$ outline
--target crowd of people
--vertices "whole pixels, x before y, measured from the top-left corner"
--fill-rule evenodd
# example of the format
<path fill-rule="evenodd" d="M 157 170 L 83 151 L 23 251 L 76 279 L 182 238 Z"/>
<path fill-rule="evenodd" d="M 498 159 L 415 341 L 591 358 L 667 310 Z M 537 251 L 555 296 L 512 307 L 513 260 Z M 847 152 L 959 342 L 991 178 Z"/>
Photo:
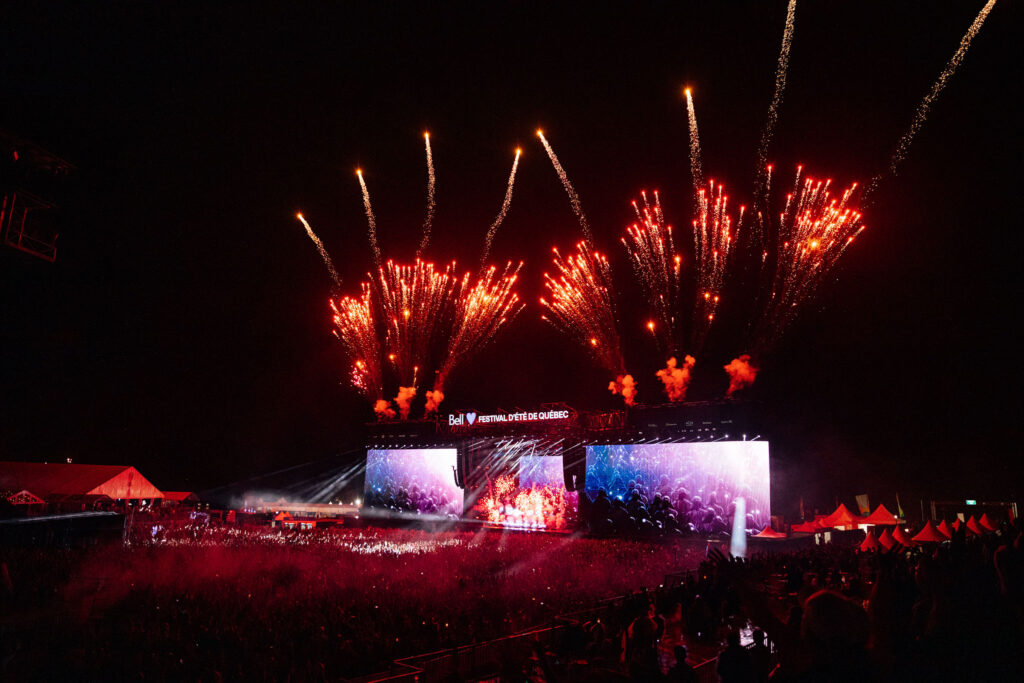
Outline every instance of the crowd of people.
<path fill-rule="evenodd" d="M 696 550 L 646 542 L 514 533 L 400 530 L 367 528 L 298 532 L 262 527 L 244 528 L 162 519 L 153 531 L 138 534 L 131 544 L 99 546 L 83 550 L 37 549 L 3 551 L 12 584 L 3 599 L 19 619 L 4 626 L 3 673 L 17 680 L 334 680 L 388 669 L 392 659 L 495 638 L 549 621 L 559 614 L 660 581 L 665 574 L 682 564 L 698 562 Z"/>
<path fill-rule="evenodd" d="M 128 543 L 72 550 L 5 549 L 2 673 L 9 680 L 243 680 L 330 681 L 387 669 L 394 659 L 502 637 L 532 627 L 557 624 L 557 638 L 515 665 L 521 675 L 536 680 L 692 681 L 709 679 L 709 666 L 721 681 L 840 681 L 1021 680 L 1024 613 L 1024 572 L 1019 524 L 982 537 L 955 535 L 951 542 L 892 552 L 864 553 L 841 543 L 814 545 L 799 550 L 754 552 L 747 560 L 729 558 L 717 542 L 653 541 L 521 533 L 345 528 L 307 532 L 162 519 Z"/>

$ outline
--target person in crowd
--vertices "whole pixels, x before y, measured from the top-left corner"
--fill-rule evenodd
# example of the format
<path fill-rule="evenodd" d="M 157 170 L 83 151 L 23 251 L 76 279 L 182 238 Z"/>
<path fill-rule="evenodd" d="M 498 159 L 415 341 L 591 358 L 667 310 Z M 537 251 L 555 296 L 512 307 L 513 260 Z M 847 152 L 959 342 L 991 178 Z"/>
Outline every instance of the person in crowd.
<path fill-rule="evenodd" d="M 687 661 L 688 651 L 684 645 L 679 645 L 674 648 L 675 664 L 668 672 L 666 676 L 667 683 L 698 683 L 697 675 L 694 669 Z"/>
<path fill-rule="evenodd" d="M 753 683 L 753 668 L 750 654 L 740 644 L 740 635 L 738 631 L 732 630 L 728 632 L 726 648 L 719 654 L 717 668 L 717 672 L 722 683 Z"/>

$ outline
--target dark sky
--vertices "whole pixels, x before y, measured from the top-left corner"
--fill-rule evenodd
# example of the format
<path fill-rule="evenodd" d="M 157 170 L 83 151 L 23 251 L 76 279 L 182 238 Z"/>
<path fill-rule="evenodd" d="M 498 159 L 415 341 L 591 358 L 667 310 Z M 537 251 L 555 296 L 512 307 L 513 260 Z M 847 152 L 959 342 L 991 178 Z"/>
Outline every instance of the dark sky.
<path fill-rule="evenodd" d="M 569 340 L 540 322 L 537 301 L 551 246 L 573 244 L 579 230 L 561 187 L 533 133 L 542 126 L 575 184 L 597 236 L 616 269 L 629 364 L 641 382 L 641 399 L 659 401 L 653 370 L 662 362 L 641 331 L 642 303 L 618 240 L 631 218 L 630 200 L 643 188 L 660 188 L 671 223 L 686 226 L 690 213 L 684 83 L 694 87 L 707 175 L 725 181 L 735 202 L 749 202 L 758 140 L 771 95 L 786 3 L 473 3 L 348 3 L 292 7 L 294 3 L 186 4 L 6 4 L 0 12 L 0 126 L 65 158 L 77 167 L 61 216 L 60 254 L 53 265 L 2 249 L 0 441 L 4 458 L 133 463 L 164 489 L 201 489 L 331 455 L 357 439 L 368 408 L 343 382 L 344 358 L 329 332 L 329 278 L 293 214 L 303 210 L 338 263 L 348 292 L 371 264 L 355 167 L 365 168 L 386 255 L 407 260 L 414 253 L 426 207 L 422 131 L 431 131 L 438 181 L 433 259 L 476 263 L 486 229 L 501 202 L 514 147 L 525 148 L 512 209 L 496 240 L 493 257 L 526 260 L 521 291 L 529 306 L 511 328 L 449 384 L 447 407 L 507 408 L 563 400 L 581 408 L 615 407 L 604 374 L 585 361 Z M 1021 422 L 1018 302 L 1022 293 L 1019 195 L 1022 149 L 1016 102 L 1022 101 L 1019 3 L 999 3 L 918 136 L 898 176 L 885 182 L 865 216 L 869 227 L 765 365 L 751 395 L 773 411 L 777 486 L 829 496 L 859 486 L 981 498 L 1015 493 Z M 787 180 L 797 163 L 844 186 L 881 170 L 914 112 L 983 2 L 956 3 L 805 3 L 798 8 L 788 87 L 769 156 Z M 701 359 L 694 397 L 713 397 L 725 388 L 721 364 L 743 350 L 739 332 L 724 323 Z"/>

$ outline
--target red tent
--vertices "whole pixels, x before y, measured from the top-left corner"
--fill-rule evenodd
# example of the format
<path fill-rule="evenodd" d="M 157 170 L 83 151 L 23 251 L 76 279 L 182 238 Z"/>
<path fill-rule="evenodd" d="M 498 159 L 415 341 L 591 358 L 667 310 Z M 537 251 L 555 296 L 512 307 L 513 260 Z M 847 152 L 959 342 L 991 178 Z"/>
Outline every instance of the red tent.
<path fill-rule="evenodd" d="M 792 526 L 791 531 L 801 533 L 815 533 L 821 529 L 820 525 L 813 521 L 809 521 L 796 525 Z"/>
<path fill-rule="evenodd" d="M 967 529 L 972 533 L 979 536 L 984 534 L 985 530 L 980 526 L 974 516 L 972 515 L 966 523 Z"/>
<path fill-rule="evenodd" d="M 759 533 L 752 536 L 756 538 L 760 538 L 777 539 L 786 538 L 786 534 L 774 531 L 770 526 L 766 526 L 764 530 Z"/>
<path fill-rule="evenodd" d="M 824 527 L 843 527 L 854 526 L 863 522 L 862 518 L 850 512 L 844 504 L 840 504 L 832 514 L 819 522 Z"/>
<path fill-rule="evenodd" d="M 859 549 L 862 552 L 874 552 L 879 550 L 880 546 L 878 539 L 875 538 L 874 535 L 868 532 L 863 542 L 860 544 Z"/>
<path fill-rule="evenodd" d="M 897 517 L 887 510 L 882 503 L 869 515 L 862 519 L 860 523 L 866 524 L 883 525 L 897 525 Z"/>
<path fill-rule="evenodd" d="M 944 518 L 937 527 L 938 531 L 948 538 L 951 538 L 954 532 L 954 529 Z"/>
<path fill-rule="evenodd" d="M 996 531 L 997 525 L 988 517 L 987 513 L 983 513 L 982 517 L 978 520 L 979 526 L 989 531 Z"/>
<path fill-rule="evenodd" d="M 962 521 L 958 518 L 957 517 L 952 524 L 954 531 L 959 531 L 959 530 L 962 525 Z"/>
<path fill-rule="evenodd" d="M 902 527 L 897 526 L 893 534 L 893 539 L 902 545 L 908 547 L 912 545 L 912 539 Z"/>
<path fill-rule="evenodd" d="M 919 543 L 943 542 L 949 539 L 939 532 L 930 519 L 923 528 L 912 538 L 912 542 Z"/>
<path fill-rule="evenodd" d="M 897 543 L 889 529 L 885 528 L 879 536 L 878 540 L 879 544 L 888 550 L 891 550 Z"/>

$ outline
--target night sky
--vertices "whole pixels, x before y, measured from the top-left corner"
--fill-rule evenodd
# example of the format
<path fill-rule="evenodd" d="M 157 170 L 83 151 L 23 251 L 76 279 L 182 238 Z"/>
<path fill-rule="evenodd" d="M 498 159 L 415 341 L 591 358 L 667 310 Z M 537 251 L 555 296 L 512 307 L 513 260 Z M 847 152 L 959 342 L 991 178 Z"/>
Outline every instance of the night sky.
<path fill-rule="evenodd" d="M 333 455 L 359 444 L 369 408 L 345 383 L 342 351 L 330 333 L 329 276 L 293 214 L 304 212 L 339 265 L 345 292 L 355 292 L 371 261 L 355 167 L 365 169 L 386 257 L 409 260 L 416 250 L 427 202 L 422 132 L 430 130 L 438 179 L 432 259 L 476 264 L 486 229 L 499 208 L 515 146 L 524 147 L 512 209 L 496 240 L 491 260 L 525 260 L 520 292 L 529 305 L 517 321 L 446 386 L 446 408 L 526 408 L 557 400 L 585 409 L 617 407 L 604 375 L 568 339 L 539 320 L 541 283 L 552 245 L 567 248 L 579 238 L 578 223 L 534 131 L 543 128 L 578 191 L 600 247 L 610 255 L 619 289 L 628 366 L 640 382 L 641 401 L 662 400 L 654 370 L 664 364 L 641 325 L 646 317 L 619 238 L 633 218 L 629 203 L 643 188 L 660 190 L 670 223 L 690 223 L 688 144 L 683 84 L 693 86 L 707 176 L 725 182 L 734 203 L 750 203 L 757 145 L 771 95 L 786 5 L 779 3 L 443 3 L 351 3 L 295 8 L 292 3 L 180 4 L 7 3 L 0 13 L 0 127 L 50 150 L 77 166 L 61 209 L 62 232 L 55 265 L 1 248 L 0 435 L 4 459 L 134 464 L 160 488 L 201 490 Z M 1022 407 L 1018 325 L 1022 287 L 1019 194 L 1022 145 L 1016 102 L 1022 101 L 1020 3 L 998 3 L 895 176 L 885 182 L 864 214 L 867 229 L 769 359 L 750 394 L 770 412 L 777 495 L 823 500 L 868 491 L 877 495 L 995 498 L 1016 494 Z M 782 188 L 797 164 L 844 187 L 881 171 L 919 104 L 984 2 L 955 3 L 804 3 L 798 7 L 788 84 L 770 154 Z M 742 320 L 718 327 L 699 363 L 691 398 L 720 396 L 728 382 L 720 366 L 742 351 Z"/>

